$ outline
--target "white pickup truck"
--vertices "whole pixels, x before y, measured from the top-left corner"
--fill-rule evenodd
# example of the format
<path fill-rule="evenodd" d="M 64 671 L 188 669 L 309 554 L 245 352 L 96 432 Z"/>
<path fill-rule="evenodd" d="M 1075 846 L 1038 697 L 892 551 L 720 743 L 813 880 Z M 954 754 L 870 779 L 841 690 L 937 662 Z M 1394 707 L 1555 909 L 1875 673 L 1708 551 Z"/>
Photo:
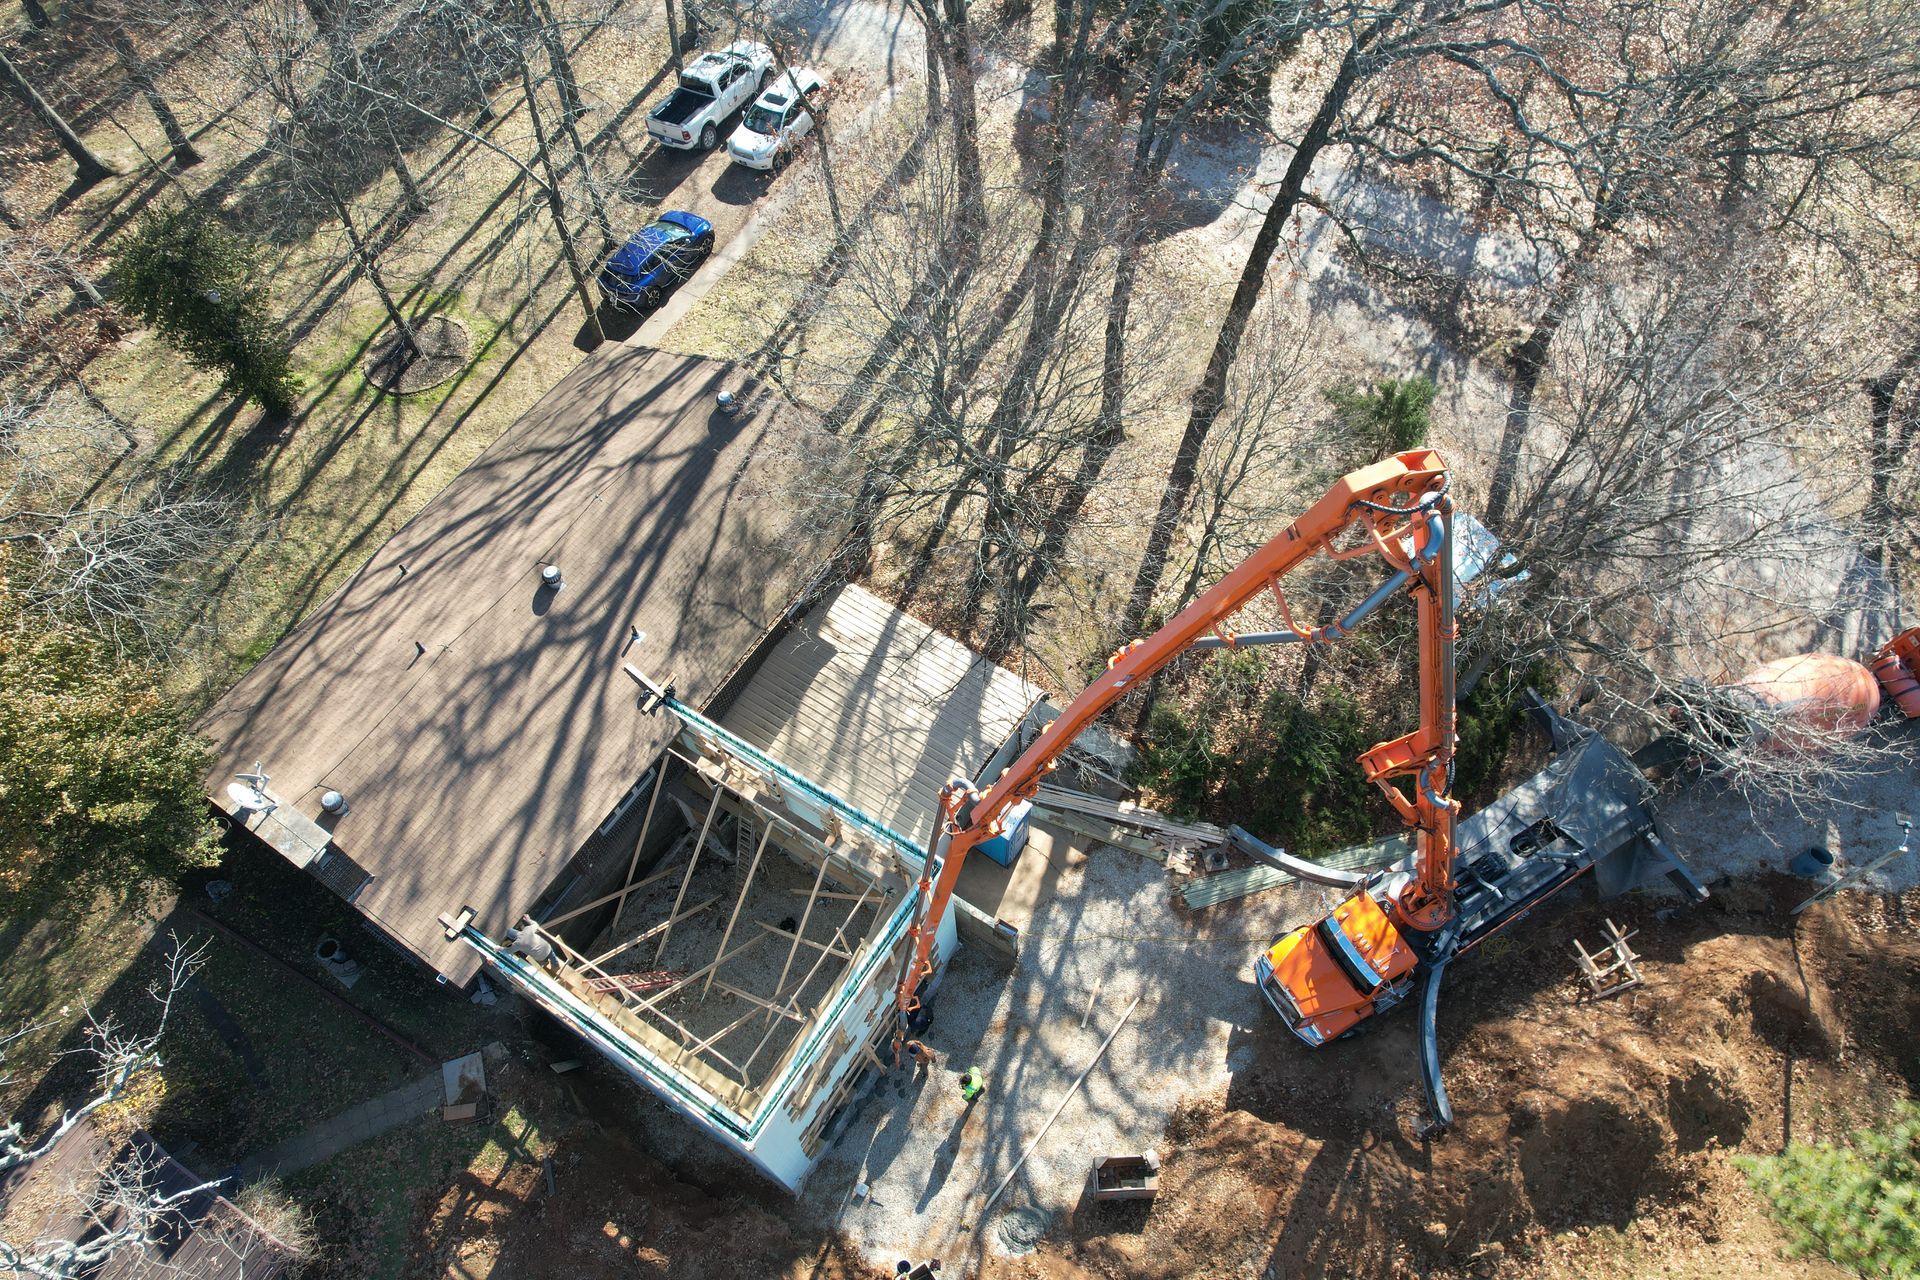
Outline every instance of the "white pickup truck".
<path fill-rule="evenodd" d="M 647 132 L 665 146 L 681 149 L 712 150 L 719 140 L 721 123 L 734 111 L 757 95 L 773 66 L 773 55 L 765 45 L 743 40 L 723 50 L 706 52 L 682 70 L 676 90 L 648 114 Z"/>

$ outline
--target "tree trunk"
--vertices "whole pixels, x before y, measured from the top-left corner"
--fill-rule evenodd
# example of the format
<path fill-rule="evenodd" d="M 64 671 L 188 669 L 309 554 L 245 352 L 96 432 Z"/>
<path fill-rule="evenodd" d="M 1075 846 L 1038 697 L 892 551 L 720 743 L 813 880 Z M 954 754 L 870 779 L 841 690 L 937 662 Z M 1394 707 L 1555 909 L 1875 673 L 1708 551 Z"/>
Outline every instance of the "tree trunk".
<path fill-rule="evenodd" d="M 431 207 L 411 169 L 391 120 L 382 109 L 377 124 L 383 134 L 388 161 L 403 192 L 404 206 L 409 215 L 420 215 Z M 353 83 L 360 85 L 370 84 L 353 33 L 322 28 L 329 31 L 332 55 L 347 66 Z"/>
<path fill-rule="evenodd" d="M 487 64 L 483 51 L 475 45 L 466 28 L 457 19 L 443 22 L 444 29 L 458 50 L 461 71 L 479 107 L 476 123 L 483 124 L 491 120 L 494 114 L 491 104 L 491 87 L 480 71 Z"/>
<path fill-rule="evenodd" d="M 812 135 L 816 140 L 820 152 L 822 177 L 836 244 L 842 243 L 847 235 L 831 161 L 827 116 L 824 108 L 815 102 L 812 93 L 802 90 L 801 105 L 813 121 Z M 774 78 L 776 83 L 790 77 L 791 65 L 784 42 L 770 33 L 768 40 L 774 56 Z"/>
<path fill-rule="evenodd" d="M 814 119 L 814 132 L 819 150 L 821 173 L 831 221 L 834 229 L 836 244 L 843 243 L 847 234 L 833 170 L 828 122 L 824 114 L 814 110 L 810 94 L 803 96 L 807 109 Z"/>
<path fill-rule="evenodd" d="M 956 228 L 971 258 L 985 227 L 984 179 L 979 144 L 976 87 L 966 0 L 947 0 L 947 28 L 940 43 L 947 60 L 946 73 L 950 87 L 950 106 L 956 150 L 956 162 L 960 188 L 960 216 Z"/>
<path fill-rule="evenodd" d="M 534 0 L 534 7 L 540 26 L 540 39 L 556 81 L 562 106 L 560 129 L 566 135 L 573 154 L 572 168 L 577 168 L 587 192 L 594 219 L 606 243 L 610 245 L 614 237 L 604 200 L 593 178 L 586 150 L 577 127 L 577 121 L 585 110 L 573 69 L 553 11 L 547 0 Z"/>
<path fill-rule="evenodd" d="M 403 191 L 404 205 L 409 214 L 417 215 L 425 212 L 432 206 L 412 173 L 398 139 L 389 132 L 387 148 L 389 162 Z"/>
<path fill-rule="evenodd" d="M 1040 541 L 1021 573 L 1017 594 L 1023 606 L 1029 605 L 1064 550 L 1068 538 L 1104 469 L 1126 437 L 1122 412 L 1124 395 L 1123 368 L 1126 326 L 1142 247 L 1134 241 L 1125 246 L 1116 267 L 1113 287 L 1109 296 L 1102 375 L 1102 404 L 1094 433 L 1087 444 L 1073 478 L 1046 517 Z"/>
<path fill-rule="evenodd" d="M 67 122 L 41 95 L 4 53 L 0 50 L 0 76 L 56 136 L 63 148 L 76 164 L 76 181 L 82 185 L 97 183 L 116 172 L 111 166 L 92 151 Z"/>
<path fill-rule="evenodd" d="M 22 7 L 30 23 L 35 27 L 44 28 L 51 25 L 52 18 L 40 0 L 22 0 Z"/>
<path fill-rule="evenodd" d="M 1065 212 L 1071 139 L 1078 118 L 1087 43 L 1094 6 L 1091 0 L 1081 6 L 1081 19 L 1071 54 L 1066 53 L 1064 23 L 1068 23 L 1073 0 L 1058 0 L 1055 12 L 1057 46 L 1046 55 L 1051 63 L 1047 133 L 1047 163 L 1044 173 L 1041 214 L 1032 249 L 1011 287 L 996 306 L 991 330 L 978 339 L 960 365 L 962 379 L 970 381 L 1001 333 L 1031 294 L 1033 309 L 1027 344 L 1009 386 L 1022 388 L 1020 367 L 1029 364 L 1036 371 L 1056 319 L 1051 300 L 1062 281 L 1054 277 L 1060 239 L 1070 226 Z M 1018 402 L 1019 395 L 1002 398 Z M 1077 278 L 1070 270 L 1065 280 Z"/>
<path fill-rule="evenodd" d="M 1865 384 L 1870 406 L 1869 461 L 1871 466 L 1867 509 L 1870 537 L 1866 554 L 1883 569 L 1887 562 L 1887 542 L 1896 518 L 1892 493 L 1893 480 L 1912 445 L 1916 424 L 1914 411 L 1897 412 L 1900 389 L 1920 364 L 1920 339 L 1916 339 L 1889 369 Z"/>
<path fill-rule="evenodd" d="M 677 73 L 683 69 L 683 51 L 675 0 L 665 0 L 665 12 L 670 51 L 670 63 Z"/>
<path fill-rule="evenodd" d="M 109 23 L 109 38 L 122 68 L 139 91 L 162 128 L 171 150 L 175 165 L 180 168 L 188 168 L 201 162 L 203 158 L 194 146 L 169 104 L 160 92 L 151 71 L 141 58 L 124 29 Z"/>
<path fill-rule="evenodd" d="M 560 194 L 559 177 L 551 155 L 549 140 L 540 116 L 530 68 L 523 60 L 521 71 L 526 104 L 540 162 L 546 177 L 544 188 L 551 217 L 561 242 L 563 255 L 577 296 L 586 318 L 586 329 L 596 345 L 605 341 L 590 284 L 581 266 L 573 232 L 568 224 L 565 207 Z"/>
<path fill-rule="evenodd" d="M 563 109 L 562 127 L 571 129 L 575 122 L 585 111 L 572 66 L 553 11 L 547 0 L 534 0 L 534 9 L 540 25 L 540 39 L 547 54 L 557 82 Z"/>
<path fill-rule="evenodd" d="M 106 301 L 96 286 L 75 264 L 62 257 L 62 268 L 77 302 L 86 310 L 106 306 Z"/>
<path fill-rule="evenodd" d="M 347 204 L 338 194 L 330 191 L 329 198 L 342 224 L 359 265 L 374 289 L 396 331 L 400 334 L 409 360 L 418 354 L 419 349 L 417 337 L 414 327 L 396 303 L 379 270 L 376 258 L 364 240 Z"/>
<path fill-rule="evenodd" d="M 1382 28 L 1384 17 L 1353 43 L 1296 148 L 1247 259 L 1205 371 L 1192 397 L 1189 421 L 1177 450 L 1121 622 L 1123 640 L 1137 634 L 1151 605 L 1174 536 L 1192 490 L 1206 437 L 1221 410 L 1227 377 L 1264 284 L 1267 269 L 1282 232 L 1297 209 L 1311 167 L 1327 141 L 1359 74 L 1365 48 Z"/>
<path fill-rule="evenodd" d="M 1570 262 L 1558 280 L 1538 321 L 1509 361 L 1509 402 L 1484 512 L 1485 522 L 1497 532 L 1505 523 L 1519 464 L 1519 456 L 1530 419 L 1531 404 L 1555 337 L 1577 300 L 1584 272 L 1597 252 L 1603 232 L 1597 222 L 1584 233 Z"/>

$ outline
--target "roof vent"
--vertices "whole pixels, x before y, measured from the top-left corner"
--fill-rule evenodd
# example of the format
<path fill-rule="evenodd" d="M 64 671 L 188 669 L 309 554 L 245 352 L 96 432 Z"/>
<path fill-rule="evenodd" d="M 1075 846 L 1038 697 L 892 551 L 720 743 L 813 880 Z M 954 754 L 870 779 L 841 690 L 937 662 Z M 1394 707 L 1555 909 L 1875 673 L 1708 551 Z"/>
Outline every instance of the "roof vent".
<path fill-rule="evenodd" d="M 320 799 L 320 805 L 323 811 L 333 816 L 343 816 L 349 812 L 349 806 L 343 794 L 336 790 L 326 790 Z"/>
<path fill-rule="evenodd" d="M 561 569 L 555 564 L 548 564 L 542 567 L 540 574 L 542 586 L 556 591 L 564 586 L 564 580 Z"/>
<path fill-rule="evenodd" d="M 716 397 L 717 406 L 720 413 L 730 416 L 737 412 L 738 402 L 732 392 L 723 390 Z"/>

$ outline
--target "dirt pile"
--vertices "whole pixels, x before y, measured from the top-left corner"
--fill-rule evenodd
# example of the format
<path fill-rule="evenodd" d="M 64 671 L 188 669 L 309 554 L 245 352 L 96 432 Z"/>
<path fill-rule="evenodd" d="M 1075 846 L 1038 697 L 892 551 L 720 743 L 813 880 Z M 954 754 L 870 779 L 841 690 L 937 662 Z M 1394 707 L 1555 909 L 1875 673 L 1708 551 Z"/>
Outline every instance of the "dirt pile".
<path fill-rule="evenodd" d="M 1783 1259 L 1777 1235 L 1728 1156 L 1777 1150 L 1784 1140 L 1830 1139 L 1878 1118 L 1920 1080 L 1918 896 L 1847 898 L 1793 920 L 1786 912 L 1805 887 L 1782 878 L 1723 891 L 1711 905 L 1661 921 L 1657 901 L 1632 899 L 1547 913 L 1457 968 L 1442 1008 L 1442 1041 L 1458 1123 L 1449 1136 L 1422 1144 L 1412 1018 L 1401 1014 L 1371 1034 L 1314 1054 L 1293 1042 L 1274 1019 L 1258 1019 L 1244 1035 L 1253 1052 L 1224 1095 L 1190 1105 L 1169 1130 L 1161 1199 L 1151 1208 L 1083 1205 L 1065 1234 L 1033 1257 L 990 1264 L 987 1275 L 1069 1277 L 1576 1276 L 1603 1265 L 1615 1274 L 1838 1275 L 1825 1264 Z M 1581 1000 L 1569 940 L 1595 941 L 1604 915 L 1636 930 L 1647 986 L 1605 1002 Z"/>

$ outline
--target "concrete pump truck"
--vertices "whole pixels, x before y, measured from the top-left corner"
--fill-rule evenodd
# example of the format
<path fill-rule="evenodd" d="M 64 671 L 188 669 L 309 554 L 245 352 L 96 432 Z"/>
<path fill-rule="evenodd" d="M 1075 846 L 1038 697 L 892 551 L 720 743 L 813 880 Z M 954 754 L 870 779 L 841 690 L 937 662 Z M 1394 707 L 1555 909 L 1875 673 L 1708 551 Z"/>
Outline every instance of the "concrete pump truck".
<path fill-rule="evenodd" d="M 932 974 L 929 951 L 966 856 L 978 843 L 1001 833 L 1008 808 L 1032 795 L 1074 738 L 1118 699 L 1188 650 L 1279 644 L 1323 645 L 1339 640 L 1387 601 L 1411 594 L 1417 610 L 1420 721 L 1415 729 L 1363 752 L 1358 763 L 1411 830 L 1413 851 L 1398 864 L 1368 874 L 1339 871 L 1260 845 L 1257 854 L 1303 879 L 1344 889 L 1349 896 L 1323 918 L 1285 934 L 1254 960 L 1254 972 L 1261 994 L 1300 1040 L 1314 1048 L 1363 1028 L 1367 1019 L 1420 996 L 1422 1073 L 1436 1133 L 1451 1125 L 1451 1110 L 1441 1078 L 1435 1021 L 1440 980 L 1449 962 L 1603 861 L 1632 852 L 1630 839 L 1653 842 L 1655 865 L 1697 896 L 1705 895 L 1651 833 L 1651 813 L 1622 839 L 1578 838 L 1549 815 L 1504 831 L 1517 805 L 1497 816 L 1465 858 L 1456 841 L 1460 807 L 1451 794 L 1456 727 L 1454 673 L 1455 601 L 1449 473 L 1439 453 L 1416 449 L 1344 475 L 1313 507 L 1150 636 L 1127 644 L 984 794 L 957 780 L 945 789 L 918 893 L 913 939 L 898 980 L 896 1054 L 926 1016 L 919 998 Z M 1321 554 L 1337 561 L 1378 555 L 1390 571 L 1387 579 L 1339 620 L 1309 629 L 1295 623 L 1281 584 L 1286 575 Z M 1586 773 L 1602 775 L 1626 759 L 1590 732 L 1558 720 L 1554 737 L 1601 748 L 1585 755 Z M 1255 598 L 1270 592 L 1284 629 L 1236 635 L 1228 623 Z M 1608 801 L 1613 810 L 1631 808 L 1636 799 Z"/>

